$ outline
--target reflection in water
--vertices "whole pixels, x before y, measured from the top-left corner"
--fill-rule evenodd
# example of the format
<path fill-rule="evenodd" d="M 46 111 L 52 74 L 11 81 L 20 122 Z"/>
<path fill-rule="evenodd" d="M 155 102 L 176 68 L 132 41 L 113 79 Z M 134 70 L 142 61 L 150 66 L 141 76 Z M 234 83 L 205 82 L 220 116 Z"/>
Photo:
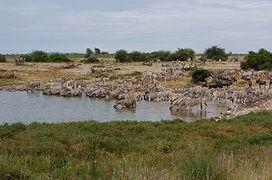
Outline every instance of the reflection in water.
<path fill-rule="evenodd" d="M 173 119 L 180 118 L 187 121 L 190 121 L 202 118 L 209 118 L 219 116 L 221 112 L 227 110 L 229 106 L 228 104 L 221 105 L 210 103 L 208 105 L 202 114 L 196 109 L 200 107 L 193 107 L 191 112 L 181 112 L 173 114 L 172 115 L 169 109 L 170 105 L 168 102 L 137 102 L 137 107 L 134 109 L 117 109 L 113 108 L 115 101 L 110 100 L 86 98 L 68 98 L 52 96 L 45 96 L 40 93 L 14 92 L 0 92 L 0 124 L 7 122 L 8 123 L 13 123 L 17 122 L 30 123 L 34 121 L 39 122 L 46 122 L 50 123 L 59 122 L 94 120 L 102 122 L 108 121 L 119 120 L 155 121 L 159 121 L 163 119 Z"/>
<path fill-rule="evenodd" d="M 231 108 L 231 109 L 235 108 L 235 104 L 233 104 L 228 101 L 220 103 L 212 102 L 206 102 L 207 106 L 204 106 L 203 104 L 203 108 L 201 112 L 200 105 L 195 106 L 190 109 L 190 111 L 186 110 L 181 111 L 177 112 L 173 112 L 174 115 L 181 117 L 183 117 L 183 119 L 188 121 L 193 120 L 197 120 L 199 119 L 220 117 Z"/>

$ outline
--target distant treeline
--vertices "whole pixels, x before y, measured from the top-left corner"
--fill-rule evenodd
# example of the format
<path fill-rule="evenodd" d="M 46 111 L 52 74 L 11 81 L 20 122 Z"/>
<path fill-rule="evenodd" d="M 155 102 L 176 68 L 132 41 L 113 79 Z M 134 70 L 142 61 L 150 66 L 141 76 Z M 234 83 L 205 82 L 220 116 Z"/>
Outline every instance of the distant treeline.
<path fill-rule="evenodd" d="M 6 62 L 6 57 L 4 55 L 0 54 L 0 62 Z"/>
<path fill-rule="evenodd" d="M 25 55 L 21 55 L 26 62 L 72 62 L 71 58 L 84 58 L 84 63 L 94 63 L 99 62 L 99 58 L 115 58 L 117 62 L 134 62 L 157 61 L 179 61 L 196 60 L 196 54 L 194 50 L 190 48 L 180 48 L 174 52 L 166 51 L 163 50 L 151 52 L 144 52 L 134 51 L 129 53 L 124 49 L 119 50 L 114 53 L 116 54 L 110 54 L 107 52 L 103 52 L 98 48 L 94 48 L 94 50 L 87 48 L 85 54 L 75 53 L 68 53 L 64 54 L 58 53 L 49 54 L 43 51 L 35 51 L 30 54 Z M 247 69 L 253 69 L 257 70 L 268 69 L 272 69 L 272 53 L 265 49 L 261 49 L 257 52 L 250 51 L 245 57 L 245 61 L 241 62 L 241 68 L 246 70 Z M 204 61 L 208 60 L 221 61 L 227 61 L 229 56 L 236 56 L 238 54 L 226 53 L 224 48 L 221 48 L 217 46 L 213 46 L 208 48 L 204 51 L 199 60 Z M 0 62 L 6 62 L 6 56 L 0 54 Z"/>
<path fill-rule="evenodd" d="M 160 50 L 162 51 L 156 51 L 149 53 L 145 53 L 134 51 L 130 53 L 123 49 L 117 51 L 114 56 L 117 61 L 122 62 L 145 61 L 158 61 L 156 60 L 165 61 L 177 61 L 195 60 L 196 53 L 193 49 L 189 48 L 185 48 L 183 49 L 179 49 L 174 52 L 166 51 Z M 241 69 L 247 70 L 248 69 L 261 70 L 268 69 L 272 69 L 272 53 L 265 49 L 261 49 L 257 52 L 250 51 L 245 57 L 245 61 L 241 62 Z M 227 61 L 230 56 L 236 56 L 231 53 L 226 53 L 224 48 L 221 48 L 217 46 L 211 46 L 213 47 L 207 48 L 201 56 L 199 60 L 204 61 L 210 60 L 217 61 Z"/>
<path fill-rule="evenodd" d="M 41 51 L 35 51 L 33 52 L 29 55 L 23 55 L 24 58 L 26 62 L 71 62 L 71 60 L 64 54 L 49 54 L 45 52 Z"/>
<path fill-rule="evenodd" d="M 192 60 L 190 61 L 196 60 L 196 54 L 194 50 L 190 48 L 180 48 L 174 52 L 167 51 L 161 50 L 148 53 L 143 53 L 138 51 L 134 51 L 130 53 L 123 49 L 117 51 L 114 56 L 117 61 L 122 62 L 144 61 L 158 61 L 156 60 L 163 61 L 177 61 L 177 60 L 181 61 Z M 201 53 L 201 57 L 200 60 L 205 61 L 209 59 L 211 60 L 218 61 L 226 61 L 231 54 L 232 56 L 232 53 L 226 53 L 224 48 L 221 48 L 217 46 L 213 46 L 211 47 L 206 49 L 202 55 Z"/>

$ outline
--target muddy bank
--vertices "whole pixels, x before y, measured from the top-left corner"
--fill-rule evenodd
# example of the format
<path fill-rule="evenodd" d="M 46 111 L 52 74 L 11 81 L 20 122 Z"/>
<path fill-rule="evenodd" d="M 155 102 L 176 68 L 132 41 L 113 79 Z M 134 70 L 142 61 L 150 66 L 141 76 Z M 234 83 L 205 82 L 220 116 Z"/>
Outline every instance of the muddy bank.
<path fill-rule="evenodd" d="M 10 86 L 0 86 L 0 91 L 12 91 L 10 92 L 17 91 L 26 91 L 27 90 L 27 86 L 17 85 L 14 85 Z"/>

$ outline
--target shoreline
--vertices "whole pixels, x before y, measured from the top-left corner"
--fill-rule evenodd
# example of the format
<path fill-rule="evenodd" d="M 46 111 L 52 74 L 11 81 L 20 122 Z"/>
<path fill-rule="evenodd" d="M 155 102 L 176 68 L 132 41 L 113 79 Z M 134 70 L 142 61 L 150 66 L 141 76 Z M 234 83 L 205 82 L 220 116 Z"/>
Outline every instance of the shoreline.
<path fill-rule="evenodd" d="M 11 92 L 18 91 L 24 91 L 28 92 L 31 91 L 40 92 L 44 95 L 60 96 L 69 97 L 80 97 L 85 96 L 93 98 L 105 99 L 104 98 L 118 101 L 118 97 L 109 97 L 104 91 L 104 94 L 99 96 L 92 94 L 91 94 L 85 90 L 89 88 L 91 86 L 86 86 L 83 84 L 80 85 L 84 86 L 79 88 L 78 87 L 74 89 L 72 88 L 69 89 L 65 88 L 55 89 L 55 93 L 53 87 L 49 88 L 44 84 L 37 83 L 33 82 L 34 83 L 30 83 L 28 86 L 18 85 L 6 86 L 2 86 L 0 87 L 0 91 L 7 91 Z M 230 110 L 226 112 L 222 112 L 222 116 L 218 117 L 214 117 L 215 120 L 228 119 L 247 114 L 251 112 L 253 112 L 265 110 L 271 111 L 272 109 L 272 100 L 268 99 L 266 100 L 262 100 L 259 102 L 255 102 L 253 107 L 253 104 L 251 104 L 244 106 L 239 105 L 236 109 Z M 149 101 L 153 101 L 156 102 L 156 100 L 149 100 L 144 97 L 146 96 L 144 96 L 139 99 L 136 100 L 139 101 L 145 100 Z M 91 87 L 95 88 L 95 90 L 104 88 L 106 87 L 92 86 Z M 60 89 L 61 89 L 66 93 L 59 92 Z M 165 101 L 169 102 L 170 101 L 165 99 L 161 101 Z M 53 93 L 49 93 L 52 91 L 53 89 Z"/>

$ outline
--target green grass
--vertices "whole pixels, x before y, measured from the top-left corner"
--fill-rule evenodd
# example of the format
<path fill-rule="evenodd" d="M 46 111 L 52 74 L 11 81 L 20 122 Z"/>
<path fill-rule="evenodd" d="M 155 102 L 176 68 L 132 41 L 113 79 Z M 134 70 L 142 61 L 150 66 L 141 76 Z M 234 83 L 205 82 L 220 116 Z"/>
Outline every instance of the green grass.
<path fill-rule="evenodd" d="M 40 123 L 33 123 L 26 125 L 19 123 L 9 125 L 5 124 L 0 127 L 0 179 L 127 179 L 227 179 L 264 179 L 272 177 L 271 167 L 272 163 L 272 112 L 264 111 L 237 117 L 233 119 L 216 122 L 212 120 L 205 120 L 189 123 L 178 120 L 155 122 L 120 121 L 101 123 L 93 121 L 52 124 Z"/>

